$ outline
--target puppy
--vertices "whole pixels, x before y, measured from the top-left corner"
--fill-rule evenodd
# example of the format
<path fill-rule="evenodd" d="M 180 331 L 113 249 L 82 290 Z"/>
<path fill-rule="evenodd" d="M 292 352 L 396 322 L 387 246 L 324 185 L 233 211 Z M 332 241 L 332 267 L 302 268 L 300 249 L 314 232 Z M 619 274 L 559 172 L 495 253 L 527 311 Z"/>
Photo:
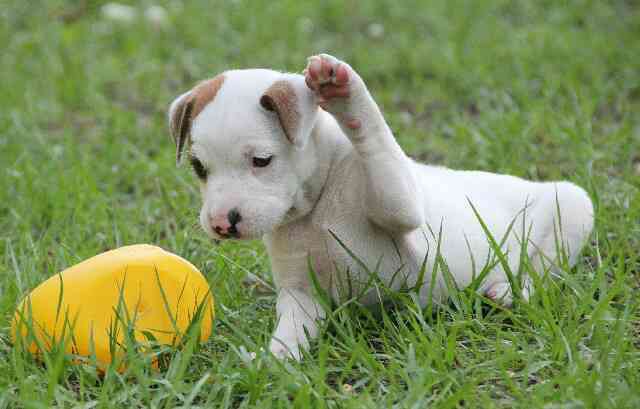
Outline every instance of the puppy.
<path fill-rule="evenodd" d="M 459 171 L 419 164 L 409 159 L 401 149 L 361 77 L 346 63 L 326 54 L 311 57 L 302 75 L 259 69 L 226 71 L 174 99 L 169 110 L 170 131 L 176 143 L 178 163 L 188 145 L 188 158 L 201 184 L 203 203 L 199 218 L 203 228 L 213 239 L 263 239 L 270 257 L 277 294 L 277 324 L 269 348 L 275 356 L 301 358 L 301 351 L 317 333 L 324 311 L 314 297 L 310 268 L 323 289 L 337 299 L 346 285 L 365 304 L 379 301 L 376 291 L 367 291 L 372 272 L 393 289 L 418 285 L 421 304 L 444 299 L 450 287 L 442 273 L 431 274 L 440 256 L 446 261 L 450 275 L 458 288 L 471 284 L 485 265 L 494 265 L 479 286 L 480 293 L 507 306 L 512 303 L 511 287 L 504 265 L 517 272 L 523 250 L 539 271 L 566 256 L 573 266 L 593 227 L 593 208 L 586 191 L 568 182 L 537 183 L 510 176 L 477 171 Z M 485 228 L 492 234 L 505 256 L 500 264 L 495 259 Z M 532 285 L 525 276 L 521 286 L 523 299 L 529 298 Z"/>

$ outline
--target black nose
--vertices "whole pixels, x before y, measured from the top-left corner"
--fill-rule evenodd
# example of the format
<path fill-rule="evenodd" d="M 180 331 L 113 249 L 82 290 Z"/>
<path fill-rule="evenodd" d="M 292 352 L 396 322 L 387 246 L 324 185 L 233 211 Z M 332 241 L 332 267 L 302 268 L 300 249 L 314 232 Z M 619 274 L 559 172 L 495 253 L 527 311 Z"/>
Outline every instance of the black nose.
<path fill-rule="evenodd" d="M 229 235 L 230 234 L 237 234 L 237 230 L 236 225 L 240 222 L 242 218 L 239 212 L 234 208 L 229 211 L 227 215 L 228 220 L 231 225 L 231 226 L 228 230 Z"/>

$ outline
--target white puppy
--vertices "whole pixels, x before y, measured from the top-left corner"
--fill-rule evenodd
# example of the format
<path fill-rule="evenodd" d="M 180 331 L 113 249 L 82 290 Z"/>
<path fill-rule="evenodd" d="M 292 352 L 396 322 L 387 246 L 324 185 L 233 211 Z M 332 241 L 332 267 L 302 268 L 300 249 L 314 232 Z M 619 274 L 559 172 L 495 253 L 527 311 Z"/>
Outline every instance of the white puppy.
<path fill-rule="evenodd" d="M 170 129 L 177 145 L 178 161 L 186 145 L 190 145 L 189 159 L 200 181 L 204 201 L 199 220 L 209 235 L 216 239 L 264 239 L 271 260 L 274 279 L 278 289 L 277 309 L 278 321 L 269 349 L 277 356 L 300 358 L 301 351 L 318 332 L 318 321 L 325 314 L 314 296 L 310 266 L 325 291 L 337 299 L 346 286 L 355 294 L 366 289 L 372 270 L 393 289 L 420 284 L 420 299 L 423 304 L 445 298 L 449 287 L 441 272 L 433 276 L 435 259 L 443 258 L 456 285 L 461 288 L 470 284 L 488 261 L 495 265 L 479 287 L 481 294 L 508 305 L 512 302 L 511 289 L 504 265 L 517 272 L 522 248 L 538 270 L 560 259 L 559 248 L 573 266 L 593 226 L 593 205 L 584 190 L 568 182 L 535 183 L 511 176 L 475 171 L 459 171 L 419 164 L 408 158 L 399 146 L 360 76 L 347 64 L 327 55 L 311 56 L 303 76 L 261 69 L 228 71 L 200 84 L 176 99 L 169 109 Z M 494 262 L 490 243 L 475 211 L 504 251 L 503 264 Z M 380 301 L 375 291 L 363 291 L 360 298 L 364 304 Z M 525 276 L 522 286 L 524 299 L 528 297 L 531 285 Z"/>

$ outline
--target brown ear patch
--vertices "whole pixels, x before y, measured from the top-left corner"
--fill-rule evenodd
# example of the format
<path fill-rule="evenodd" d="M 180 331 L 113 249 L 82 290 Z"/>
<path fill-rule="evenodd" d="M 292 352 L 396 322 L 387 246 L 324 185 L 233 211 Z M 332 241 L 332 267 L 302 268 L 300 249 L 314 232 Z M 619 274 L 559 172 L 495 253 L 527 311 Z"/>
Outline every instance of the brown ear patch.
<path fill-rule="evenodd" d="M 194 104 L 192 112 L 192 120 L 196 118 L 199 113 L 204 109 L 206 105 L 214 99 L 222 86 L 225 79 L 224 75 L 221 74 L 211 79 L 206 80 L 195 86 L 191 94 L 191 98 L 194 100 Z"/>
<path fill-rule="evenodd" d="M 195 86 L 191 92 L 178 103 L 173 112 L 170 119 L 170 131 L 176 145 L 176 159 L 179 164 L 185 145 L 190 142 L 190 134 L 193 121 L 197 116 L 205 107 L 209 103 L 215 98 L 223 83 L 225 78 L 223 73 L 211 79 L 204 81 Z"/>
<path fill-rule="evenodd" d="M 293 87 L 288 81 L 281 80 L 275 82 L 265 93 L 260 100 L 260 104 L 267 110 L 276 112 L 287 139 L 292 143 L 295 141 L 295 137 L 297 130 L 300 125 L 300 114 L 297 108 L 297 96 Z"/>

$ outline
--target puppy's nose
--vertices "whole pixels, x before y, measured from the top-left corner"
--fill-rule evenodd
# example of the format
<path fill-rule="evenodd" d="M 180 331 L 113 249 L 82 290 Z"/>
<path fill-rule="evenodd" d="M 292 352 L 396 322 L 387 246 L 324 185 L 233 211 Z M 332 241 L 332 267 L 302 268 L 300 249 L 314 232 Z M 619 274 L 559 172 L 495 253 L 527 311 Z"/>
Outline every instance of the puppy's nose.
<path fill-rule="evenodd" d="M 231 229 L 235 229 L 236 228 L 236 224 L 240 222 L 242 218 L 240 214 L 236 208 L 232 209 L 228 212 L 227 217 L 228 220 L 231 225 Z"/>
<path fill-rule="evenodd" d="M 237 229 L 237 225 L 241 220 L 242 218 L 238 210 L 234 208 L 229 211 L 225 216 L 221 214 L 214 217 L 210 220 L 212 228 L 215 232 L 221 236 L 226 237 L 238 237 L 239 233 Z"/>

